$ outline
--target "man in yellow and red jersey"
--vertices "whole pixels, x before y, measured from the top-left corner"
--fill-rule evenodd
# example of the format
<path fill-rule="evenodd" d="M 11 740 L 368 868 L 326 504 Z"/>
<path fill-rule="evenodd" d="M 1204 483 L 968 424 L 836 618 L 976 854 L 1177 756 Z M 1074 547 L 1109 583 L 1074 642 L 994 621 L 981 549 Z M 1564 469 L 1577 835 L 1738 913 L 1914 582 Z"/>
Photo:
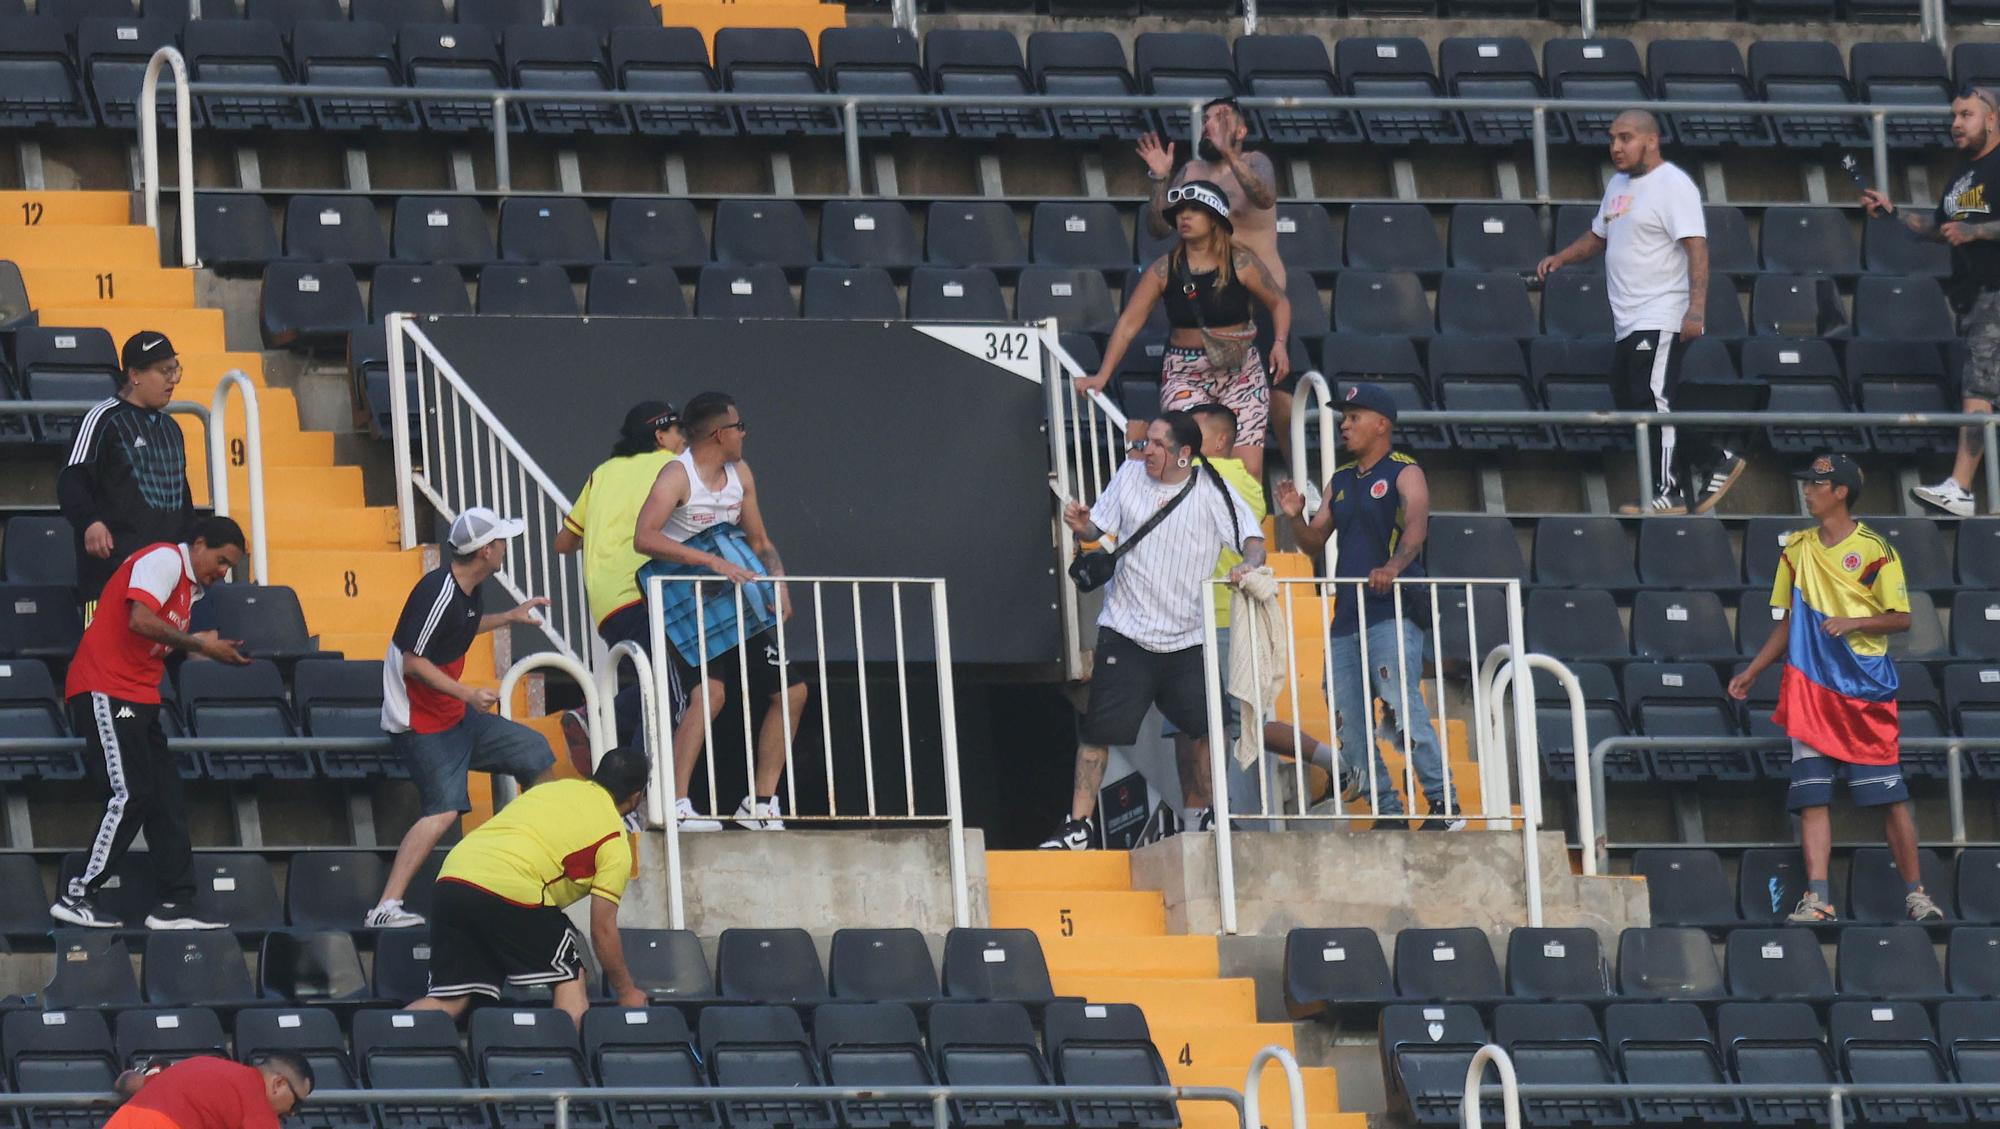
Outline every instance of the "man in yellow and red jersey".
<path fill-rule="evenodd" d="M 1828 880 L 1831 845 L 1829 810 L 1835 780 L 1844 780 L 1857 806 L 1883 808 L 1887 846 L 1907 886 L 1906 909 L 1912 921 L 1940 921 L 1942 914 L 1921 884 L 1917 836 L 1899 760 L 1896 668 L 1888 653 L 1887 636 L 1910 628 L 1909 603 L 1901 560 L 1885 539 L 1850 515 L 1864 484 L 1859 466 L 1845 454 L 1822 454 L 1794 477 L 1802 480 L 1806 509 L 1820 524 L 1789 536 L 1784 544 L 1770 601 L 1778 621 L 1760 652 L 1728 685 L 1731 696 L 1744 701 L 1758 675 L 1782 657 L 1785 663 L 1774 720 L 1793 740 L 1788 807 L 1798 816 L 1808 887 L 1789 921 L 1810 924 L 1836 921 Z"/>
<path fill-rule="evenodd" d="M 589 896 L 592 946 L 620 1006 L 643 1007 L 648 997 L 635 986 L 625 963 L 617 921 L 619 902 L 633 870 L 625 817 L 641 804 L 652 772 L 648 759 L 637 751 L 621 747 L 604 754 L 590 780 L 562 779 L 533 786 L 464 838 L 447 856 L 437 880 L 431 919 L 432 954 L 428 995 L 409 1006 L 462 1015 L 474 994 L 499 999 L 502 981 L 519 986 L 550 985 L 556 1006 L 568 1012 L 580 1030 L 589 1005 L 581 943 L 562 909 Z"/>

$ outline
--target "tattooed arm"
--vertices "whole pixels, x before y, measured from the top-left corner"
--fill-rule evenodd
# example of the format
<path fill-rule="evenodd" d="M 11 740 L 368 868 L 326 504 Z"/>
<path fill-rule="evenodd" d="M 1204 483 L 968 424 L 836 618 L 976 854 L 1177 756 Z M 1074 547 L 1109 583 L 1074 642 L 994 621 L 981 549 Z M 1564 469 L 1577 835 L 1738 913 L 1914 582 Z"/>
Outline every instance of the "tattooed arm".
<path fill-rule="evenodd" d="M 1275 169 L 1269 157 L 1261 152 L 1244 153 L 1239 150 L 1225 151 L 1226 162 L 1242 188 L 1247 202 L 1256 209 L 1269 209 L 1275 207 Z"/>

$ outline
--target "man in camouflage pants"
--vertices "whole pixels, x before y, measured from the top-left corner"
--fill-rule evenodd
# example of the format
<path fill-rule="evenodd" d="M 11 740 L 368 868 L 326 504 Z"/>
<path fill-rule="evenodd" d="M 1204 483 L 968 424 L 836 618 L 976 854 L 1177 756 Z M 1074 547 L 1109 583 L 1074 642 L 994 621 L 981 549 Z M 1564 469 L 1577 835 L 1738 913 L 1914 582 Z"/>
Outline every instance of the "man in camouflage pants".
<path fill-rule="evenodd" d="M 1994 400 L 2000 397 L 2000 218 L 1996 218 L 1995 202 L 2000 193 L 2000 96 L 1987 87 L 1966 87 L 1952 103 L 1951 135 L 1955 147 L 1967 156 L 1933 213 L 1904 213 L 1901 222 L 1918 238 L 1950 244 L 1952 272 L 1949 288 L 1967 350 L 1961 384 L 1962 410 L 1967 413 L 1992 413 Z M 1952 475 L 1938 483 L 1912 488 L 1912 498 L 1928 507 L 1956 517 L 1971 517 L 1976 509 L 1971 487 L 1982 456 L 1981 428 L 1961 428 Z M 1895 205 L 1881 191 L 1865 190 L 1860 198 L 1869 215 L 1897 215 Z"/>

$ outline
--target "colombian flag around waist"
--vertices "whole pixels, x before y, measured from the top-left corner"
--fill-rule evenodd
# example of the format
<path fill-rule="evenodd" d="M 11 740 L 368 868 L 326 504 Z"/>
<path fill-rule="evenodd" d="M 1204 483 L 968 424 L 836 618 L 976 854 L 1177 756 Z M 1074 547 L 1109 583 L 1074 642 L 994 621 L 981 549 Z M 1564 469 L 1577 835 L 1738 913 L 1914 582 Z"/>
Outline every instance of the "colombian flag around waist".
<path fill-rule="evenodd" d="M 1882 562 L 1872 562 L 1855 576 L 1836 574 L 1817 552 L 1787 552 L 1794 578 L 1788 637 L 1788 654 L 1773 720 L 1793 738 L 1830 757 L 1857 764 L 1893 764 L 1899 760 L 1898 734 L 1897 673 L 1889 654 L 1858 655 L 1847 639 L 1829 636 L 1823 631 L 1828 615 L 1819 608 L 1841 608 L 1850 614 L 1869 615 L 1873 606 L 1865 590 Z"/>

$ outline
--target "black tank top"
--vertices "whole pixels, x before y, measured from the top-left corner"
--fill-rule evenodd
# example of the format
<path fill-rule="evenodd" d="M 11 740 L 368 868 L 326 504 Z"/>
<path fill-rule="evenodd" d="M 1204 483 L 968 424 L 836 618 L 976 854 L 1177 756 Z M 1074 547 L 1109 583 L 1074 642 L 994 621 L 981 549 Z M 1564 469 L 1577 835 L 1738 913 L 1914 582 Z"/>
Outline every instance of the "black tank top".
<path fill-rule="evenodd" d="M 1170 327 L 1178 329 L 1200 328 L 1204 324 L 1211 329 L 1243 324 L 1251 321 L 1251 297 L 1247 287 L 1237 278 L 1226 285 L 1217 286 L 1218 271 L 1188 272 L 1183 261 L 1178 266 L 1170 256 L 1164 295 L 1166 312 Z"/>

